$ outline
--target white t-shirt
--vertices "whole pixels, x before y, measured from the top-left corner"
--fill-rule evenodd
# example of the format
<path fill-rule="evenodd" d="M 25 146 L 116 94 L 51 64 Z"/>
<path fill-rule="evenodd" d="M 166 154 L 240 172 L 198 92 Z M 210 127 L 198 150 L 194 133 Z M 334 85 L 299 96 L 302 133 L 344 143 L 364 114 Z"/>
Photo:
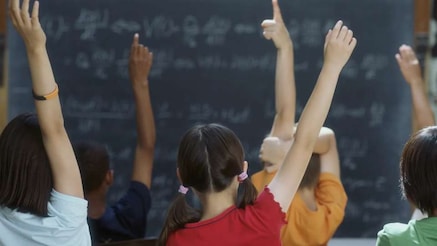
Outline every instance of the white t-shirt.
<path fill-rule="evenodd" d="M 426 218 L 429 216 L 425 213 L 423 213 L 418 209 L 416 208 L 413 213 L 411 219 L 414 220 L 420 220 L 424 218 Z"/>
<path fill-rule="evenodd" d="M 69 245 L 80 246 L 86 246 L 91 245 L 90 235 L 87 220 L 87 207 L 88 203 L 86 200 L 60 193 L 52 189 L 50 201 L 48 205 L 48 217 L 42 217 L 27 213 L 23 213 L 4 207 L 0 207 L 0 245 L 5 246 L 14 245 L 44 245 L 65 246 Z"/>

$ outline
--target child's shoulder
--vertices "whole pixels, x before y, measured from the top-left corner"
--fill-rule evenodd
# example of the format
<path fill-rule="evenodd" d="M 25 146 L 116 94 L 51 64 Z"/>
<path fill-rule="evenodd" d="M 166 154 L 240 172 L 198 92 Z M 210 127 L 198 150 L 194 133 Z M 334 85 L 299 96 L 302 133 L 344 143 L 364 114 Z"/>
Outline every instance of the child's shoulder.
<path fill-rule="evenodd" d="M 378 232 L 378 240 L 382 242 L 390 242 L 390 245 L 398 245 L 397 243 L 401 243 L 399 245 L 404 245 L 410 241 L 411 241 L 415 230 L 415 220 L 411 221 L 407 224 L 401 223 L 391 223 L 384 225 L 383 229 L 382 230 Z"/>

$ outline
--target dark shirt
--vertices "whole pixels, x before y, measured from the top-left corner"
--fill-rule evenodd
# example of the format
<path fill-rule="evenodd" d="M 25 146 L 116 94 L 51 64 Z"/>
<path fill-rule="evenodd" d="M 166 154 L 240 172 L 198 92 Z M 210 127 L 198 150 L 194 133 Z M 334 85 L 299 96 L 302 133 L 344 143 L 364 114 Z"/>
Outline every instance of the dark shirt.
<path fill-rule="evenodd" d="M 149 189 L 143 183 L 135 181 L 131 181 L 129 189 L 126 193 L 117 203 L 110 207 L 107 207 L 103 216 L 98 219 L 92 219 L 88 218 L 88 222 L 93 243 L 95 245 L 99 243 L 136 239 L 145 237 L 147 222 L 147 215 L 151 207 L 151 198 Z"/>

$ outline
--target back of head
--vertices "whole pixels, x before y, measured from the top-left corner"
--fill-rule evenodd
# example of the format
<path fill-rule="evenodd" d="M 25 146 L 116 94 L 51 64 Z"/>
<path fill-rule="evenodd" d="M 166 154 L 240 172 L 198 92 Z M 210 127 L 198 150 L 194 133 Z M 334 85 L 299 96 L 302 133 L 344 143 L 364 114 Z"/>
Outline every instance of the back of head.
<path fill-rule="evenodd" d="M 177 161 L 178 168 L 181 181 L 184 186 L 193 188 L 202 195 L 212 192 L 220 192 L 229 187 L 235 179 L 235 177 L 244 171 L 244 151 L 241 143 L 235 133 L 223 126 L 216 124 L 210 124 L 206 125 L 198 125 L 188 130 L 183 136 L 179 146 Z M 168 237 L 172 232 L 183 227 L 187 223 L 198 221 L 201 215 L 198 211 L 192 208 L 186 203 L 184 195 L 180 194 L 169 209 L 167 218 L 165 224 L 161 233 L 158 245 L 165 245 Z M 255 188 L 249 179 L 245 179 L 241 185 L 243 196 L 239 204 L 240 208 L 252 203 L 256 200 L 257 193 Z"/>
<path fill-rule="evenodd" d="M 320 175 L 321 169 L 320 155 L 315 153 L 313 153 L 311 157 L 308 165 L 302 180 L 299 186 L 299 189 L 303 189 L 307 188 L 312 189 L 316 187 L 318 183 Z"/>
<path fill-rule="evenodd" d="M 400 162 L 401 182 L 404 194 L 418 209 L 431 215 L 437 207 L 437 154 L 437 127 L 433 126 L 433 127 L 424 128 L 416 133 L 409 139 L 404 148 Z"/>
<path fill-rule="evenodd" d="M 83 187 L 85 195 L 100 188 L 104 181 L 107 173 L 109 170 L 109 155 L 106 148 L 102 145 L 97 143 L 91 142 L 80 142 L 73 144 L 74 150 L 79 167 L 82 179 Z"/>
<path fill-rule="evenodd" d="M 3 131 L 0 137 L 0 206 L 5 206 L 22 212 L 26 212 L 41 216 L 47 216 L 47 207 L 50 197 L 50 193 L 53 187 L 52 175 L 50 165 L 43 143 L 41 132 L 36 115 L 32 114 L 22 114 L 13 119 L 6 127 Z"/>
<path fill-rule="evenodd" d="M 216 124 L 210 124 L 208 125 L 202 125 L 194 127 L 185 133 L 179 146 L 178 159 L 178 166 L 181 180 L 184 186 L 192 187 L 200 193 L 213 192 L 219 192 L 224 190 L 232 183 L 233 179 L 243 171 L 244 153 L 243 148 L 237 136 L 229 129 L 223 126 Z"/>

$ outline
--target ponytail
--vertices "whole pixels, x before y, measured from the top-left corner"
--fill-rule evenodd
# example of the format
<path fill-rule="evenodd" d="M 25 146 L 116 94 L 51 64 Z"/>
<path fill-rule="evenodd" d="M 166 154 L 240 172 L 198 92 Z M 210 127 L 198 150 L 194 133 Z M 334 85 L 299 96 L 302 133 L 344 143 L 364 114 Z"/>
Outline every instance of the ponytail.
<path fill-rule="evenodd" d="M 200 212 L 192 207 L 186 202 L 185 195 L 179 192 L 178 195 L 169 208 L 163 228 L 159 237 L 157 245 L 160 246 L 166 246 L 168 238 L 170 234 L 179 229 L 183 228 L 187 223 L 191 223 L 196 222 L 200 220 Z"/>
<path fill-rule="evenodd" d="M 255 187 L 249 178 L 245 178 L 247 179 L 244 179 L 240 185 L 240 186 L 242 190 L 242 196 L 239 202 L 238 207 L 239 208 L 243 208 L 247 205 L 253 205 L 258 195 L 258 193 Z"/>

